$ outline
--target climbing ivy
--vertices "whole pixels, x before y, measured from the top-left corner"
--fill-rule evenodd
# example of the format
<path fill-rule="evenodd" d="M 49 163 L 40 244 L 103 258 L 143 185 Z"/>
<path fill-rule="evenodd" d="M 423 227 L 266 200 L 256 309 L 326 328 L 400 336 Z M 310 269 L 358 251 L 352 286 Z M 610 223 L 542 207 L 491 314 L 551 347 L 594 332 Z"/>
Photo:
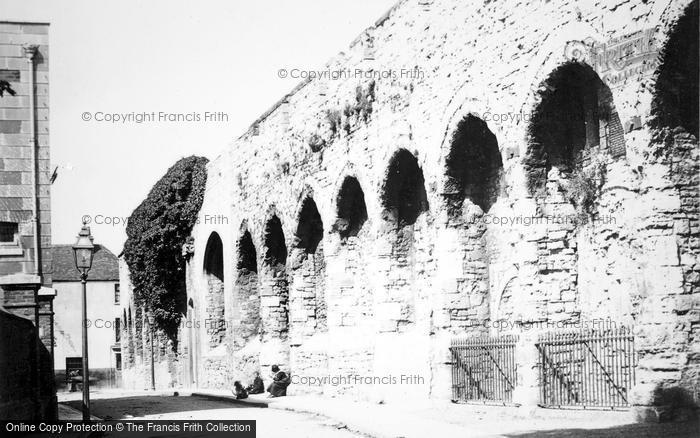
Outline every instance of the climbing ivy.
<path fill-rule="evenodd" d="M 186 257 L 183 253 L 183 248 L 197 219 L 203 200 L 207 176 L 206 169 L 207 159 L 203 157 L 191 156 L 177 161 L 153 187 L 144 201 L 134 210 L 129 219 L 126 231 L 127 235 L 123 254 L 129 269 L 135 303 L 151 310 L 155 317 L 156 325 L 167 333 L 172 340 L 176 342 L 177 328 L 186 305 L 185 270 Z"/>

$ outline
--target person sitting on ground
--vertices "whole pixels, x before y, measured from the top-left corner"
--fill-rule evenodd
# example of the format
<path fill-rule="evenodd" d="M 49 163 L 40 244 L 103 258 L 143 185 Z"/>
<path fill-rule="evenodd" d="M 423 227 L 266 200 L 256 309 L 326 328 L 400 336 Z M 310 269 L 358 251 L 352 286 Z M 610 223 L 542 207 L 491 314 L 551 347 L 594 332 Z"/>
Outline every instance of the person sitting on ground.
<path fill-rule="evenodd" d="M 255 372 L 255 377 L 253 383 L 246 388 L 246 389 L 249 394 L 261 394 L 265 392 L 265 389 L 264 384 L 259 372 Z"/>
<path fill-rule="evenodd" d="M 267 390 L 269 393 L 268 397 L 277 397 L 286 396 L 286 390 L 288 386 L 291 382 L 290 376 L 286 373 L 280 370 L 280 369 L 276 364 L 271 367 L 273 374 L 272 378 L 273 382 L 268 386 Z"/>
<path fill-rule="evenodd" d="M 248 397 L 248 393 L 246 390 L 239 381 L 235 381 L 234 384 L 234 390 L 233 392 L 236 397 L 236 399 L 244 399 Z"/>

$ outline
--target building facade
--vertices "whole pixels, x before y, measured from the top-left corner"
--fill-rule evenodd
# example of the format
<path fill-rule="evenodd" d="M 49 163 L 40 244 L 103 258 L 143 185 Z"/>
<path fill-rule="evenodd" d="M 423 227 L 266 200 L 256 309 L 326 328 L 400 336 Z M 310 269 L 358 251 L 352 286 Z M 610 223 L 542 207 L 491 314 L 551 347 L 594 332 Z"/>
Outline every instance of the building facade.
<path fill-rule="evenodd" d="M 230 388 L 234 380 L 249 381 L 254 373 L 280 363 L 297 377 L 289 391 L 376 400 L 455 398 L 455 369 L 463 368 L 452 347 L 455 338 L 483 339 L 484 345 L 513 336 L 515 382 L 510 382 L 510 402 L 541 406 L 546 365 L 569 370 L 560 380 L 573 382 L 586 372 L 583 361 L 551 364 L 542 347 L 564 330 L 632 333 L 633 349 L 624 368 L 630 381 L 622 386 L 614 375 L 606 390 L 621 392 L 626 405 L 662 405 L 675 394 L 686 403 L 697 403 L 700 380 L 700 289 L 698 198 L 697 2 L 666 0 L 610 5 L 576 2 L 483 2 L 404 0 L 342 52 L 277 103 L 208 166 L 207 192 L 193 233 L 194 245 L 187 272 L 188 304 L 174 355 L 161 355 L 159 385 Z M 130 304 L 126 343 L 136 352 L 143 350 L 142 309 Z M 126 373 L 148 376 L 138 362 L 128 361 Z M 320 385 L 307 382 L 326 376 Z"/>
<path fill-rule="evenodd" d="M 0 302 L 3 328 L 1 360 L 2 374 L 9 375 L 0 391 L 0 418 L 7 419 L 51 418 L 55 410 L 55 392 L 52 375 L 53 327 L 52 303 L 54 292 L 51 288 L 50 257 L 51 227 L 50 202 L 48 68 L 49 25 L 44 23 L 25 23 L 0 21 L 0 285 Z M 27 359 L 19 365 L 11 363 L 22 357 Z"/>
<path fill-rule="evenodd" d="M 88 344 L 91 388 L 119 386 L 121 369 L 121 317 L 119 271 L 117 258 L 107 247 L 97 244 L 87 284 Z M 54 301 L 54 329 L 56 344 L 54 355 L 54 364 L 57 390 L 71 390 L 70 371 L 81 373 L 82 364 L 82 331 L 81 320 L 77 316 L 82 304 L 82 285 L 75 263 L 72 245 L 52 245 L 53 286 L 56 291 L 56 297 Z"/>

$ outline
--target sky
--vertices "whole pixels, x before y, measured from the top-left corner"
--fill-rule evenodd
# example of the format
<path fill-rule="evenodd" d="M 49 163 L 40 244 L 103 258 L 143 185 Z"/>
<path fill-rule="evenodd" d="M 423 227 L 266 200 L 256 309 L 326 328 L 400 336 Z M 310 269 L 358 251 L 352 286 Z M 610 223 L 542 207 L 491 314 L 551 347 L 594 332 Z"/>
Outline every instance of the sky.
<path fill-rule="evenodd" d="M 352 40 L 384 14 L 397 0 L 356 0 L 352 2 L 320 0 L 260 0 L 252 1 L 208 0 L 190 1 L 0 0 L 0 20 L 50 22 L 49 40 L 50 128 L 51 168 L 58 167 L 58 176 L 52 187 L 52 243 L 74 243 L 83 216 L 89 216 L 94 239 L 118 255 L 126 237 L 124 220 L 145 197 L 152 186 L 178 159 L 194 154 L 213 159 L 234 139 L 241 135 L 249 125 L 298 83 L 299 79 L 278 77 L 279 69 L 318 69 L 339 52 L 346 50 Z M 136 114 L 195 114 L 199 115 L 200 121 L 178 122 L 157 121 L 136 123 Z M 110 114 L 132 114 L 131 122 L 110 121 Z M 226 114 L 206 122 L 205 112 Z"/>

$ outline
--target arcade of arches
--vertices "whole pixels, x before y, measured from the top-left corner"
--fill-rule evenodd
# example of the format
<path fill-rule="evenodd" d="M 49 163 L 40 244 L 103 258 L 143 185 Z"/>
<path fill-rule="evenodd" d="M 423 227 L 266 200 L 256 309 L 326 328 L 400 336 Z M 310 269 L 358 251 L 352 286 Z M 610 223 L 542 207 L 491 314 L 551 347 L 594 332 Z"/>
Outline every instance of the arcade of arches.
<path fill-rule="evenodd" d="M 416 0 L 401 3 L 333 62 L 346 67 L 420 65 L 430 72 L 423 78 L 376 81 L 370 89 L 357 80 L 311 81 L 301 84 L 210 165 L 206 196 L 199 215 L 225 214 L 229 222 L 224 226 L 200 223 L 193 228 L 194 252 L 187 265 L 188 321 L 211 319 L 226 321 L 206 328 L 183 330 L 174 355 L 161 354 L 162 385 L 229 388 L 234 380 L 249 381 L 254 373 L 277 363 L 299 376 L 421 376 L 416 384 L 365 385 L 348 382 L 313 386 L 291 385 L 291 393 L 311 392 L 375 400 L 450 397 L 450 340 L 455 336 L 518 334 L 516 403 L 536 404 L 538 389 L 536 338 L 549 327 L 582 327 L 599 321 L 633 329 L 638 354 L 637 377 L 632 404 L 653 405 L 660 388 L 679 388 L 692 396 L 700 385 L 700 261 L 698 117 L 697 1 L 651 1 L 636 5 L 633 16 L 645 16 L 661 50 L 656 67 L 614 82 L 596 61 L 567 57 L 567 44 L 573 39 L 624 37 L 639 29 L 639 23 L 607 20 L 609 9 L 572 2 L 531 2 L 511 8 L 497 7 L 509 28 L 491 22 L 496 6 L 455 0 L 434 3 L 426 13 Z M 148 361 L 139 342 L 143 312 L 136 306 L 125 311 L 124 331 L 131 355 L 124 373 L 138 379 Z M 489 108 L 528 114 L 529 118 L 506 122 L 487 117 Z M 584 23 L 557 22 L 567 8 L 586 18 Z M 414 48 L 395 54 L 394 38 L 412 39 Z M 368 39 L 375 42 L 376 58 L 363 59 Z M 480 38 L 481 28 L 502 34 L 503 38 Z M 532 15 L 551 17 L 533 24 Z"/>

